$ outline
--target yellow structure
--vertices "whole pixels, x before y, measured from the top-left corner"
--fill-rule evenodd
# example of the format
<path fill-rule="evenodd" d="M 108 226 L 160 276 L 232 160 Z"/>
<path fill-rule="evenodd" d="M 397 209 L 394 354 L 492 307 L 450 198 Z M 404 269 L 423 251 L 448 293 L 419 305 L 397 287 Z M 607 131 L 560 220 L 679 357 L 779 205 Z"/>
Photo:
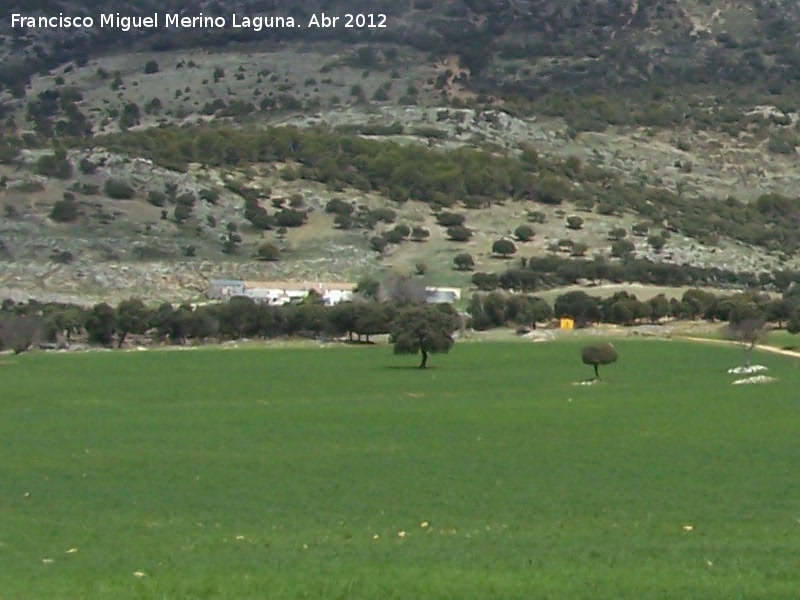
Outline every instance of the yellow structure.
<path fill-rule="evenodd" d="M 570 330 L 574 329 L 574 320 L 571 318 L 561 318 L 560 321 L 560 329 L 565 330 Z"/>

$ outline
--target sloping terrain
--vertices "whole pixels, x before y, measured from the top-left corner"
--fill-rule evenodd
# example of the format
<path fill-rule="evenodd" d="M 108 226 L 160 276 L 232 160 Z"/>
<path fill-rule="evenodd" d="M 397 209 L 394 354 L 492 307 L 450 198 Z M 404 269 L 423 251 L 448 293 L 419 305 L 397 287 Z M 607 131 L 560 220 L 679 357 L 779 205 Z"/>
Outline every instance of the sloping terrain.
<path fill-rule="evenodd" d="M 514 258 L 551 253 L 564 239 L 584 246 L 582 256 L 612 255 L 611 229 L 647 223 L 650 235 L 672 232 L 656 250 L 647 235 L 629 235 L 636 255 L 654 260 L 755 272 L 795 266 L 796 128 L 798 13 L 796 3 L 732 2 L 427 2 L 384 3 L 311 2 L 288 10 L 273 2 L 185 3 L 81 4 L 83 14 L 165 12 L 308 16 L 316 12 L 385 12 L 389 17 L 386 31 L 184 31 L 76 32 L 9 29 L 10 13 L 53 14 L 51 3 L 10 6 L 0 11 L 3 61 L 0 71 L 1 164 L 0 295 L 96 299 L 141 295 L 153 299 L 198 297 L 210 276 L 352 279 L 389 270 L 422 273 L 433 282 L 469 286 L 471 272 L 454 270 L 453 258 L 471 253 L 477 271 L 500 271 L 510 265 L 491 249 L 539 211 L 532 241 L 518 242 Z M 277 126 L 312 127 L 341 135 L 444 152 L 466 149 L 518 161 L 533 149 L 547 163 L 532 174 L 537 192 L 522 202 L 511 186 L 488 192 L 482 209 L 461 201 L 451 208 L 415 196 L 410 182 L 402 203 L 387 190 L 340 174 L 330 179 L 296 152 L 279 159 L 239 156 L 222 140 L 218 156 L 200 153 L 225 137 L 221 124 L 253 131 Z M 194 149 L 177 142 L 173 162 L 144 149 L 135 136 L 144 129 L 193 125 Z M 325 209 L 333 199 L 371 210 L 391 208 L 395 216 L 368 226 L 341 227 Z M 466 242 L 453 242 L 436 220 L 443 207 L 463 213 L 473 236 Z M 303 223 L 253 225 L 252 202 L 270 214 L 294 210 L 304 213 Z M 393 242 L 377 252 L 373 238 L 387 236 L 398 225 L 428 230 L 425 240 Z M 555 168 L 566 189 L 556 203 L 541 202 L 542 179 Z M 124 199 L 106 187 L 110 180 L 126 182 L 132 193 Z M 256 260 L 265 242 L 278 247 L 278 260 Z M 626 198 L 612 210 L 603 208 L 617 191 Z M 567 226 L 568 216 L 581 216 L 581 228 Z M 60 11 L 78 11 L 70 2 L 61 2 Z"/>

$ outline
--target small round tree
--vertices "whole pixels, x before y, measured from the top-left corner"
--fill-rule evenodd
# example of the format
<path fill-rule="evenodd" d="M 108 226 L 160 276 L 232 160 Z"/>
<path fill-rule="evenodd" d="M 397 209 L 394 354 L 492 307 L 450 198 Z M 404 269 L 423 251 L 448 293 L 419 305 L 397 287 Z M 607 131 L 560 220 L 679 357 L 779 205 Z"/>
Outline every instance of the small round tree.
<path fill-rule="evenodd" d="M 471 254 L 467 253 L 460 253 L 454 257 L 453 262 L 456 270 L 463 271 L 470 270 L 474 268 L 475 264 L 474 260 Z"/>
<path fill-rule="evenodd" d="M 515 253 L 517 249 L 513 241 L 506 239 L 499 239 L 494 242 L 492 246 L 492 252 L 506 258 Z"/>
<path fill-rule="evenodd" d="M 452 225 L 447 228 L 447 234 L 450 239 L 454 241 L 463 242 L 467 241 L 472 237 L 472 233 L 469 229 L 462 225 Z"/>
<path fill-rule="evenodd" d="M 423 242 L 427 240 L 430 236 L 430 231 L 424 227 L 416 226 L 412 229 L 411 236 L 411 240 L 415 242 Z"/>
<path fill-rule="evenodd" d="M 594 366 L 595 380 L 601 380 L 598 369 L 599 365 L 606 365 L 615 363 L 618 359 L 618 354 L 612 343 L 606 343 L 604 344 L 596 344 L 587 346 L 582 349 L 581 356 L 583 364 Z"/>
<path fill-rule="evenodd" d="M 579 230 L 583 228 L 584 221 L 581 217 L 577 216 L 569 216 L 567 219 L 567 227 L 574 230 Z"/>
<path fill-rule="evenodd" d="M 522 242 L 526 242 L 532 239 L 535 234 L 533 229 L 528 225 L 522 225 L 518 226 L 514 231 L 514 234 L 518 240 Z"/>
<path fill-rule="evenodd" d="M 268 261 L 274 261 L 278 260 L 280 253 L 280 248 L 276 244 L 269 242 L 265 242 L 258 246 L 257 255 L 259 260 Z"/>

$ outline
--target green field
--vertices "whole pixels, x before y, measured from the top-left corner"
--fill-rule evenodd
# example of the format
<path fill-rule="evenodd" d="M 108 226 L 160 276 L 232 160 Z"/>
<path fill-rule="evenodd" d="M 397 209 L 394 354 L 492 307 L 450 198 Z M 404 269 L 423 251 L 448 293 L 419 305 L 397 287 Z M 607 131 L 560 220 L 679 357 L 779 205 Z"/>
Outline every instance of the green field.
<path fill-rule="evenodd" d="M 447 356 L 433 355 L 429 371 L 414 370 L 415 357 L 394 357 L 388 347 L 220 350 L 127 353 L 35 354 L 0 357 L 0 599 L 263 598 L 287 599 L 658 598 L 797 598 L 800 590 L 800 416 L 796 391 L 797 362 L 784 356 L 756 353 L 778 382 L 759 386 L 733 386 L 726 370 L 742 357 L 737 348 L 672 341 L 619 341 L 620 363 L 600 370 L 605 380 L 596 386 L 574 386 L 592 372 L 580 362 L 580 343 L 461 343 Z"/>

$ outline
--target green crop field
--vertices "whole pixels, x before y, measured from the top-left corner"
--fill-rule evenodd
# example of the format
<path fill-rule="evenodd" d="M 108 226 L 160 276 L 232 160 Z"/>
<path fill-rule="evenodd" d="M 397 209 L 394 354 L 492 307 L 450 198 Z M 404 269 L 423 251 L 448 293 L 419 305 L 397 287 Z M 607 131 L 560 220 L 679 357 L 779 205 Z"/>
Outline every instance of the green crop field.
<path fill-rule="evenodd" d="M 796 393 L 797 362 L 784 356 L 755 353 L 777 381 L 768 385 L 735 385 L 726 370 L 742 357 L 738 348 L 673 341 L 619 341 L 620 362 L 600 369 L 605 381 L 593 386 L 574 385 L 592 374 L 580 361 L 580 343 L 459 343 L 448 356 L 433 355 L 428 371 L 415 370 L 416 357 L 394 357 L 388 347 L 222 350 L 35 354 L 0 357 L 0 599 L 274 599 L 693 598 L 797 598 L 800 587 L 800 410 Z"/>

